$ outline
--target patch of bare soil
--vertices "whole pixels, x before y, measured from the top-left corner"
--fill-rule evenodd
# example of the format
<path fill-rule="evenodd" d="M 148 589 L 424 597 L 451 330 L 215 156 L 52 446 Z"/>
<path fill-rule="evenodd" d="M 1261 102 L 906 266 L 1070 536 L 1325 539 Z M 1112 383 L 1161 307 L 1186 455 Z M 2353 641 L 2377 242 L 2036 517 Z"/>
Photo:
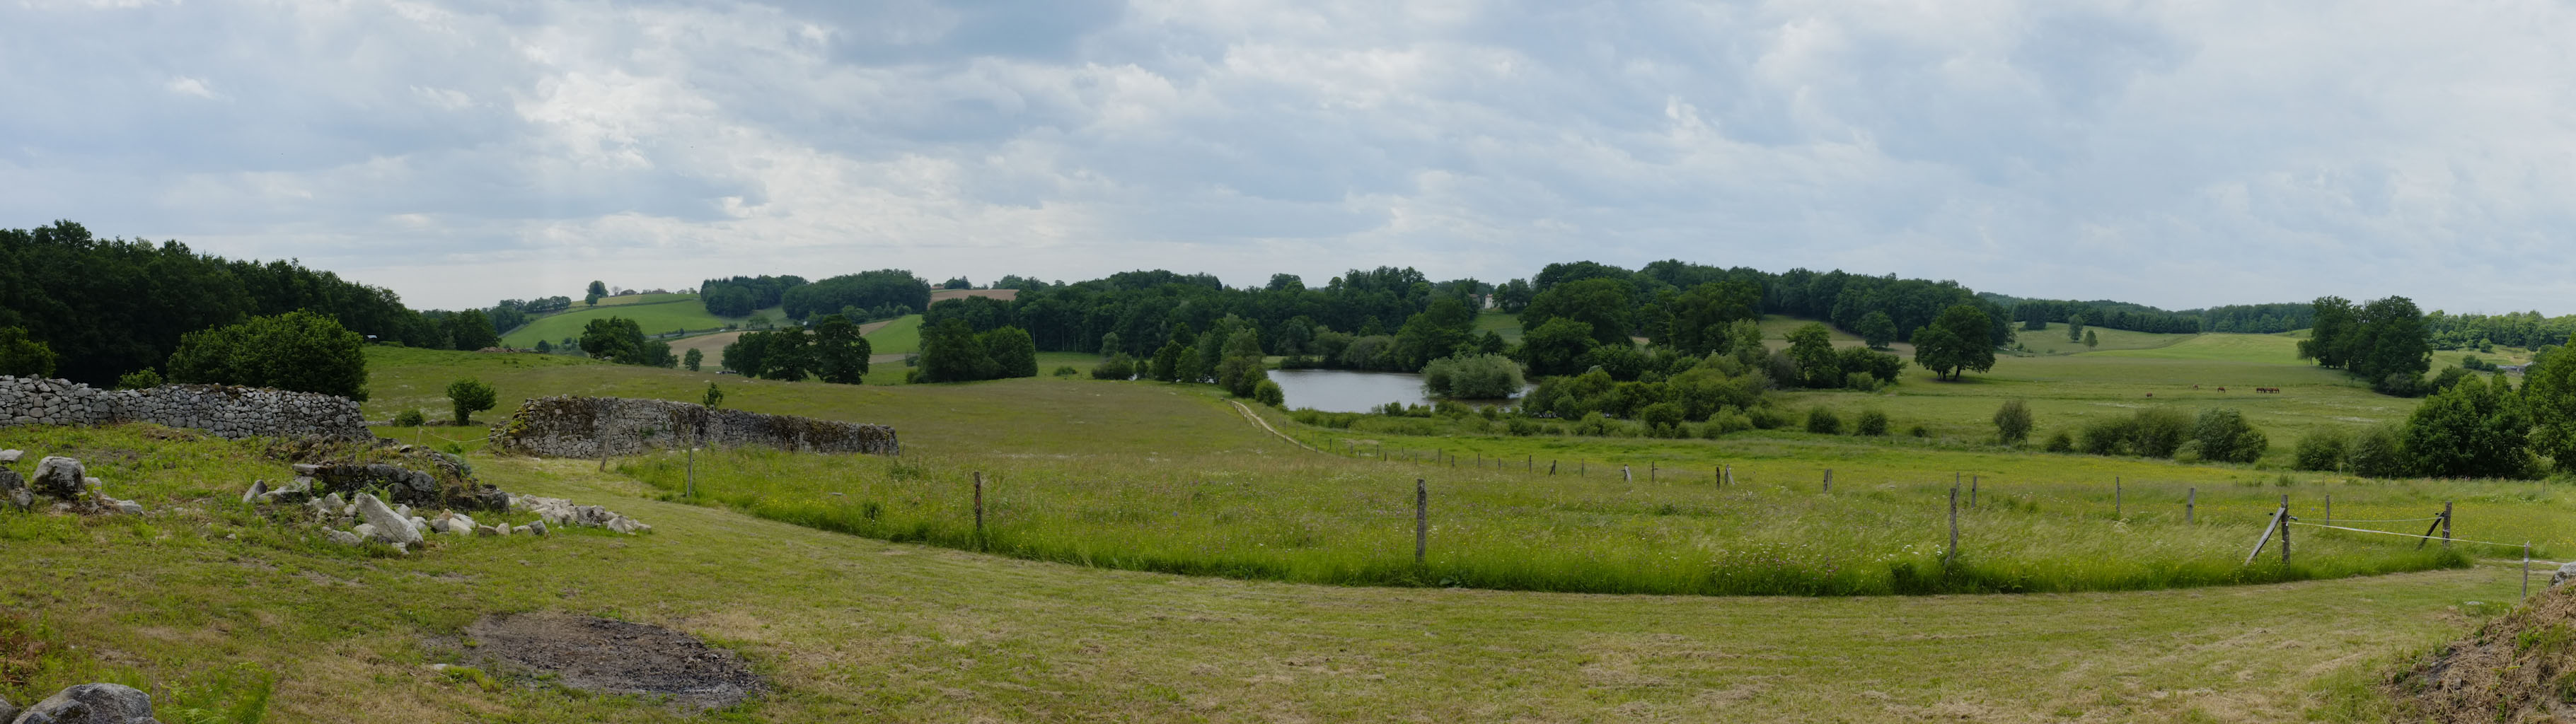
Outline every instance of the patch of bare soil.
<path fill-rule="evenodd" d="M 2471 635 L 2415 660 L 2392 677 L 2385 689 L 2421 721 L 2452 723 L 2576 722 L 2576 585 L 2548 589 L 2533 597 L 2530 604 L 2487 622 Z"/>
<path fill-rule="evenodd" d="M 548 613 L 487 616 L 468 627 L 466 633 L 478 644 L 473 650 L 485 668 L 509 673 L 532 672 L 550 674 L 553 682 L 568 688 L 599 693 L 669 697 L 674 704 L 701 710 L 729 707 L 763 688 L 763 683 L 734 652 L 709 646 L 688 634 L 652 625 L 601 618 Z"/>

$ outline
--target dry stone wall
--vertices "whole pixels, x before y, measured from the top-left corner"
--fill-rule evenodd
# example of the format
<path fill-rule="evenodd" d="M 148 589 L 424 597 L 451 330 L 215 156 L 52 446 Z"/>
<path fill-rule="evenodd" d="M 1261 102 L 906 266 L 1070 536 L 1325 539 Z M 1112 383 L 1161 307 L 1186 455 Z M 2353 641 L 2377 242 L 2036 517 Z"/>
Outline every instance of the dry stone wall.
<path fill-rule="evenodd" d="M 373 439 L 354 400 L 325 394 L 217 385 L 171 385 L 139 390 L 102 390 L 65 380 L 0 376 L 0 425 L 50 424 L 57 425 L 96 425 L 129 422 L 150 422 L 171 427 L 199 429 L 229 439 L 257 436 L 362 440 Z"/>
<path fill-rule="evenodd" d="M 587 458 L 600 456 L 604 440 L 611 455 L 630 455 L 652 448 L 684 446 L 693 443 L 729 446 L 760 445 L 800 451 L 896 454 L 900 445 L 891 427 L 718 409 L 689 403 L 644 399 L 558 396 L 529 399 L 517 410 L 490 443 L 496 451 L 540 456 Z"/>

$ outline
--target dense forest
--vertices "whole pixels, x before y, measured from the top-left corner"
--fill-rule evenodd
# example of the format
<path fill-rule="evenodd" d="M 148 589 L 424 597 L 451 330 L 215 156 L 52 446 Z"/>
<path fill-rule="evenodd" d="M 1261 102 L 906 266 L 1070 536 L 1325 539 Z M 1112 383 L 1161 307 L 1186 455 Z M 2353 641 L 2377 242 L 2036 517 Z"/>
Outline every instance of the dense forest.
<path fill-rule="evenodd" d="M 448 336 L 438 322 L 409 309 L 389 290 L 352 282 L 287 261 L 243 261 L 196 253 L 182 243 L 96 238 L 81 224 L 62 221 L 32 229 L 0 229 L 0 327 L 25 328 L 29 338 L 49 346 L 57 359 L 56 376 L 96 385 L 109 385 L 126 373 L 162 366 L 179 346 L 182 335 L 260 317 L 307 309 L 336 319 L 341 326 L 365 336 L 423 346 L 439 346 Z"/>

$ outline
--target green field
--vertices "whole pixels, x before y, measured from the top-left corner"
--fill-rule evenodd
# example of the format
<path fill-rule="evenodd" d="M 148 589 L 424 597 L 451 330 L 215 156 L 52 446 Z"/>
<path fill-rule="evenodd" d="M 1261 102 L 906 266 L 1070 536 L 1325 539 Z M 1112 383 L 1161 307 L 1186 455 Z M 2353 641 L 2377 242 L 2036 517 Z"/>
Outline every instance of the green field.
<path fill-rule="evenodd" d="M 540 318 L 503 336 L 503 346 L 530 348 L 542 339 L 560 345 L 565 338 L 577 338 L 590 320 L 617 317 L 635 320 L 646 335 L 659 334 L 678 329 L 701 330 L 718 328 L 742 321 L 709 315 L 694 295 L 648 295 L 654 297 L 676 297 L 672 299 L 590 307 L 577 306 L 570 310 Z"/>
<path fill-rule="evenodd" d="M 870 344 L 872 353 L 877 355 L 918 353 L 920 349 L 920 329 L 923 316 L 915 314 L 895 319 L 864 335 Z"/>
<path fill-rule="evenodd" d="M 1475 333 L 1479 336 L 1488 331 L 1496 333 L 1508 343 L 1519 343 L 1524 331 L 1517 316 L 1496 310 L 1488 309 L 1480 312 L 1475 319 Z"/>
<path fill-rule="evenodd" d="M 2078 341 L 2071 342 L 2066 339 L 2064 324 L 2052 324 L 2047 330 L 2027 331 L 2017 330 L 2015 340 L 2026 351 L 2042 354 L 2071 354 L 2120 350 L 2152 349 L 2169 345 L 2198 336 L 2193 334 L 2172 334 L 2139 332 L 2096 327 L 2084 328 L 2097 338 L 2098 345 L 2088 346 Z"/>
<path fill-rule="evenodd" d="M 0 685 L 0 695 L 24 703 L 71 682 L 123 681 L 152 691 L 164 721 L 183 721 L 181 710 L 248 713 L 221 721 L 473 722 L 671 722 L 697 719 L 647 699 L 574 693 L 537 679 L 496 677 L 490 685 L 427 667 L 457 661 L 462 628 L 486 613 L 541 611 L 593 614 L 678 628 L 740 653 L 770 681 L 770 690 L 713 721 L 1338 721 L 1423 717 L 1438 721 L 1911 721 L 1920 719 L 2245 722 L 2366 720 L 2381 707 L 2365 686 L 2389 660 L 2451 638 L 2515 595 L 2515 574 L 2494 567 L 2324 581 L 2164 592 L 1812 599 L 1577 595 L 1432 588 L 1395 590 L 1238 581 L 1084 568 L 873 540 L 755 519 L 724 509 L 655 501 L 653 491 L 580 460 L 476 459 L 481 476 L 510 490 L 601 504 L 657 526 L 644 537 L 571 530 L 551 537 L 447 540 L 418 555 L 391 558 L 322 544 L 310 530 L 239 510 L 231 497 L 248 479 L 288 474 L 249 444 L 186 441 L 127 429 L 0 428 L 0 446 L 85 456 L 112 488 L 155 511 L 140 520 L 0 513 L 0 536 L 19 565 L 0 579 L 0 630 L 42 646 L 43 658 Z"/>
<path fill-rule="evenodd" d="M 515 491 L 601 504 L 657 526 L 638 538 L 583 531 L 539 538 L 444 540 L 426 553 L 394 558 L 322 544 L 311 530 L 240 511 L 231 499 L 250 479 L 285 477 L 259 444 L 215 442 L 141 429 L 0 428 L 0 446 L 90 460 L 111 491 L 154 511 L 140 520 L 0 512 L 0 541 L 24 564 L 0 576 L 0 639 L 41 641 L 50 654 L 0 693 L 25 702 L 72 681 L 123 681 L 153 688 L 167 722 L 175 709 L 241 710 L 265 699 L 266 721 L 676 721 L 687 717 L 646 700 L 574 693 L 523 678 L 485 685 L 425 665 L 454 661 L 461 629 L 481 614 L 539 610 L 590 613 L 684 629 L 739 652 L 773 683 L 719 720 L 2376 721 L 2391 715 L 2372 685 L 2395 661 L 2457 636 L 2513 598 L 2519 579 L 2509 566 L 2135 592 L 1809 597 L 1639 596 L 1452 588 L 1440 584 L 1573 590 L 1712 590 L 1693 582 L 1844 581 L 1852 592 L 1945 541 L 1948 475 L 1977 475 L 1980 503 L 1962 512 L 1962 558 L 1988 581 L 2223 583 L 2259 522 L 2285 493 L 2304 520 L 2421 517 L 2450 500 L 2462 539 L 2534 541 L 2544 556 L 2576 553 L 2566 499 L 2536 482 L 2346 480 L 2277 470 L 2042 453 L 1994 447 L 1973 438 L 2000 393 L 2043 393 L 2041 429 L 2084 407 L 2174 385 L 2162 377 L 2323 374 L 2312 395 L 2267 396 L 2264 420 L 2389 419 L 2387 410 L 2335 406 L 2368 399 L 2326 371 L 2246 362 L 2217 343 L 2199 359 L 2086 354 L 2001 360 L 1992 374 L 1946 385 L 1910 376 L 1895 394 L 1790 393 L 1791 401 L 1901 408 L 1935 429 L 1925 439 L 1749 432 L 1712 440 L 1437 435 L 1300 426 L 1277 411 L 1270 425 L 1330 453 L 1309 452 L 1269 434 L 1203 386 L 1057 379 L 1044 374 L 1089 355 L 1041 359 L 1041 378 L 964 385 L 844 386 L 755 380 L 537 356 L 372 348 L 370 418 L 433 402 L 460 375 L 490 380 L 502 394 L 497 419 L 524 397 L 571 393 L 695 400 L 710 379 L 728 390 L 727 407 L 893 424 L 904 438 L 903 457 L 806 456 L 731 450 L 698 461 L 704 495 L 681 501 L 669 487 L 677 457 L 622 458 L 602 474 L 593 461 L 471 457 L 483 479 Z M 2296 554 L 2313 576 L 2437 564 L 2403 542 L 2298 528 Z M 1410 567 L 1412 480 L 1433 491 L 1428 566 Z M 986 474 L 987 534 L 973 536 L 973 474 Z M 2197 488 L 2196 521 L 2177 521 L 2182 490 Z M 2455 550 L 2490 560 L 2505 552 L 2463 542 Z M 1734 466 L 1737 486 L 1713 485 L 1714 467 Z"/>

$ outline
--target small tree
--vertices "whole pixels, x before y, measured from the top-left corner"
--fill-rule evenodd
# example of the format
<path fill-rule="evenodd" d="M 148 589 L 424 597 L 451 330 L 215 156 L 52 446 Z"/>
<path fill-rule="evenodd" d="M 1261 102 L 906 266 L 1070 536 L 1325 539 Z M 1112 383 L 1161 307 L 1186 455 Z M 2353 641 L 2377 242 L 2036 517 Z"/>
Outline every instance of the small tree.
<path fill-rule="evenodd" d="M 2076 342 L 2080 341 L 2085 330 L 2085 319 L 2080 315 L 2070 316 L 2067 325 L 2067 338 L 2069 342 Z"/>
<path fill-rule="evenodd" d="M 1819 406 L 1810 409 L 1806 419 L 1806 430 L 1811 433 L 1831 435 L 1841 434 L 1842 428 L 1842 423 L 1838 415 L 1829 409 Z"/>
<path fill-rule="evenodd" d="M 2201 413 L 2195 425 L 2193 435 L 2203 459 L 2224 462 L 2253 463 L 2268 449 L 2268 438 L 2249 424 L 2236 409 L 2210 409 Z"/>
<path fill-rule="evenodd" d="M 704 356 L 702 350 L 695 348 L 691 348 L 684 353 L 682 364 L 689 371 L 696 372 L 701 370 Z"/>
<path fill-rule="evenodd" d="M 1897 329 L 1891 317 L 1883 311 L 1873 310 L 1856 322 L 1853 331 L 1862 337 L 1868 348 L 1884 349 L 1897 337 Z"/>
<path fill-rule="evenodd" d="M 1882 411 L 1875 409 L 1869 409 L 1861 412 L 1857 418 L 1855 428 L 1855 434 L 1863 436 L 1883 436 L 1887 434 L 1889 423 L 1887 415 Z"/>
<path fill-rule="evenodd" d="M 701 405 L 709 409 L 720 409 L 725 396 L 717 384 L 711 381 L 708 385 L 702 398 Z"/>
<path fill-rule="evenodd" d="M 2098 347 L 2099 342 L 2098 337 L 2093 330 L 2086 330 L 2084 334 L 2083 343 L 2087 348 L 2091 348 Z"/>
<path fill-rule="evenodd" d="M 0 327 L 0 374 L 23 377 L 51 377 L 56 366 L 57 356 L 46 343 L 31 339 L 25 329 L 20 327 Z"/>
<path fill-rule="evenodd" d="M 1993 421 L 1998 429 L 1998 439 L 2006 445 L 2015 445 L 2025 441 L 2033 426 L 2033 416 L 2025 402 L 2019 399 L 2012 399 L 2004 402 L 1993 416 Z"/>
<path fill-rule="evenodd" d="M 1255 385 L 1253 398 L 1262 404 L 1274 407 L 1280 407 L 1284 405 L 1284 393 L 1281 387 L 1274 381 L 1267 379 L 1263 379 Z"/>
<path fill-rule="evenodd" d="M 162 386 L 164 381 L 161 375 L 150 367 L 121 375 L 117 383 L 117 389 L 147 389 Z"/>
<path fill-rule="evenodd" d="M 337 395 L 365 401 L 366 368 L 361 336 L 341 326 L 335 318 L 305 310 L 254 318 L 241 323 L 184 335 L 166 366 L 169 378 L 178 382 L 244 385 Z"/>
<path fill-rule="evenodd" d="M 471 413 L 492 409 L 496 403 L 496 393 L 492 387 L 474 378 L 457 379 L 448 386 L 446 393 L 453 405 L 455 424 L 464 425 L 469 423 Z"/>

